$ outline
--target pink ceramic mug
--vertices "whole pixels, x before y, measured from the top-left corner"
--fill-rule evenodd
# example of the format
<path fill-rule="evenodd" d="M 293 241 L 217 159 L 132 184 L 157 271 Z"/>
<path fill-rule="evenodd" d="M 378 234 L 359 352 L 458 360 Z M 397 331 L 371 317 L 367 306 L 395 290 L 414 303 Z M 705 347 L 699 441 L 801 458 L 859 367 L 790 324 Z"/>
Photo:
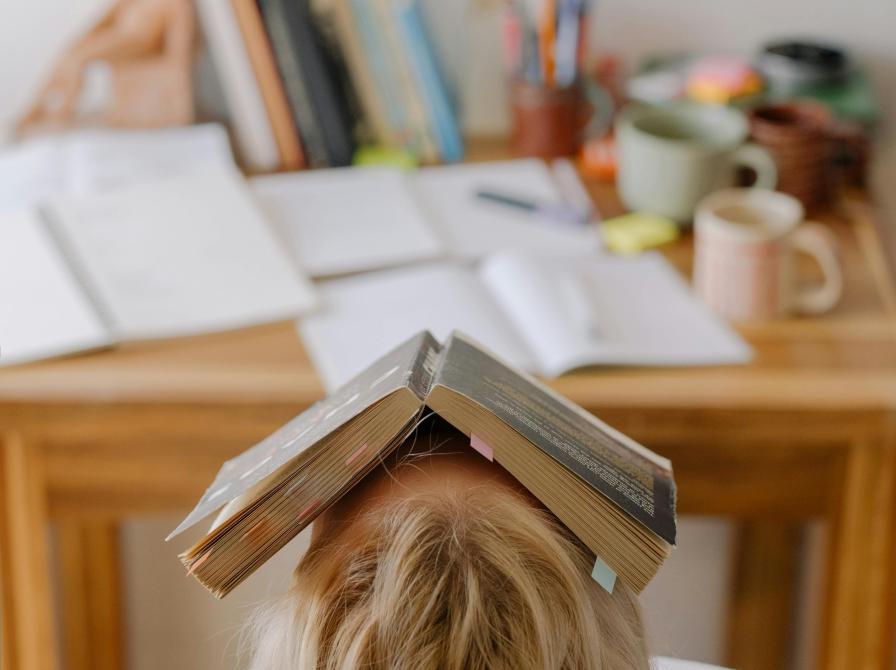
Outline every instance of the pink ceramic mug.
<path fill-rule="evenodd" d="M 817 314 L 830 310 L 840 298 L 843 284 L 842 273 L 833 236 L 827 228 L 819 224 L 803 223 L 804 211 L 799 201 L 789 195 L 765 189 L 726 189 L 712 193 L 699 203 L 695 219 L 695 257 L 694 280 L 696 292 L 714 311 L 731 320 L 767 319 L 789 313 Z M 819 263 L 824 277 L 823 285 L 801 288 L 796 283 L 795 258 L 797 250 L 810 255 Z"/>

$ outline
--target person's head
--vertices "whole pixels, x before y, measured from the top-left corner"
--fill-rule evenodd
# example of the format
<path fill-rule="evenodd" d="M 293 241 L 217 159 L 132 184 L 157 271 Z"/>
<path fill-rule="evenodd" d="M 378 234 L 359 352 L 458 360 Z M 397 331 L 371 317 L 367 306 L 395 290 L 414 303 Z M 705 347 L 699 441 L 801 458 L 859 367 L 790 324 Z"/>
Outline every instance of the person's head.
<path fill-rule="evenodd" d="M 285 597 L 260 609 L 251 622 L 252 670 L 436 670 L 500 669 L 513 670 L 646 670 L 649 666 L 637 604 L 631 592 L 618 581 L 611 596 L 589 577 L 593 556 L 504 470 L 473 452 L 461 434 L 441 431 L 419 436 L 415 448 L 408 445 L 315 522 L 311 547 L 295 571 L 294 586 Z"/>

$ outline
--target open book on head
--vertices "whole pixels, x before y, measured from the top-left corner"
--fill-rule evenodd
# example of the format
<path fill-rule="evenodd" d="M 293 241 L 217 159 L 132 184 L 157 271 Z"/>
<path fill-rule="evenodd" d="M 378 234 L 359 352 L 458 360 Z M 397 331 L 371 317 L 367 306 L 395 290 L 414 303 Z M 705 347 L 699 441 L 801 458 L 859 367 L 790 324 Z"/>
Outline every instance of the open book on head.
<path fill-rule="evenodd" d="M 423 331 L 383 356 L 338 390 L 241 455 L 225 463 L 196 507 L 170 536 L 169 540 L 241 495 L 245 496 L 235 510 L 180 557 L 190 573 L 219 598 L 227 594 L 356 484 L 411 434 L 425 406 L 471 438 L 472 447 L 507 470 L 595 553 L 605 587 L 611 590 L 616 576 L 637 593 L 649 582 L 670 552 L 676 538 L 675 487 L 670 463 L 503 362 L 457 331 L 442 344 Z"/>
<path fill-rule="evenodd" d="M 518 367 L 550 377 L 587 365 L 636 365 L 659 366 L 708 365 L 746 362 L 751 354 L 749 347 L 731 330 L 696 300 L 683 280 L 658 253 L 629 258 L 609 256 L 573 257 L 540 256 L 510 252 L 490 255 L 476 267 L 447 263 L 400 269 L 322 282 L 319 286 L 326 308 L 300 321 L 298 331 L 327 389 L 334 389 L 361 370 L 367 361 L 387 350 L 392 343 L 424 328 L 443 338 L 456 328 L 466 331 Z"/>
<path fill-rule="evenodd" d="M 592 226 L 552 225 L 533 214 L 479 199 L 476 192 L 485 189 L 542 203 L 559 203 L 564 200 L 547 166 L 540 160 L 532 159 L 423 168 L 413 173 L 391 168 L 345 168 L 257 177 L 251 180 L 253 191 L 303 267 L 314 277 L 334 276 L 448 256 L 469 260 L 503 249 L 564 254 L 586 254 L 598 248 L 598 238 Z"/>
<path fill-rule="evenodd" d="M 232 170 L 217 168 L 90 195 L 57 197 L 46 200 L 40 208 L 0 214 L 0 365 L 7 365 L 134 340 L 192 335 L 296 317 L 316 304 L 312 287 L 287 257 L 248 193 L 244 181 Z"/>

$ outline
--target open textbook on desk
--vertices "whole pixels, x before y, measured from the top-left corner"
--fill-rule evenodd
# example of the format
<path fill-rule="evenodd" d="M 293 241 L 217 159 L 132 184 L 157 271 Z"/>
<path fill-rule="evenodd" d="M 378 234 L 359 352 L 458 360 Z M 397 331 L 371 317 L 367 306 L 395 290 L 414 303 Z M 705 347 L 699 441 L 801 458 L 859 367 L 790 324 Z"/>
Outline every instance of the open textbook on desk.
<path fill-rule="evenodd" d="M 334 389 L 361 370 L 367 361 L 387 350 L 391 343 L 425 327 L 441 338 L 456 328 L 466 331 L 520 368 L 552 377 L 588 365 L 640 365 L 663 366 L 744 363 L 752 356 L 749 346 L 694 298 L 685 282 L 659 254 L 645 254 L 631 259 L 611 256 L 561 257 L 506 252 L 488 256 L 477 267 L 450 263 L 404 268 L 322 282 L 318 285 L 325 308 L 298 323 L 301 337 L 327 389 Z"/>
<path fill-rule="evenodd" d="M 207 588 L 219 597 L 226 595 L 378 465 L 413 432 L 426 406 L 469 437 L 473 448 L 502 466 L 561 520 L 599 559 L 604 587 L 611 591 L 616 577 L 639 593 L 662 565 L 676 541 L 675 486 L 671 464 L 527 376 L 515 370 L 457 331 L 442 344 L 423 331 L 381 357 L 332 395 L 319 402 L 255 446 L 224 464 L 202 499 L 169 539 L 233 501 L 212 530 L 180 556 L 186 568 Z"/>

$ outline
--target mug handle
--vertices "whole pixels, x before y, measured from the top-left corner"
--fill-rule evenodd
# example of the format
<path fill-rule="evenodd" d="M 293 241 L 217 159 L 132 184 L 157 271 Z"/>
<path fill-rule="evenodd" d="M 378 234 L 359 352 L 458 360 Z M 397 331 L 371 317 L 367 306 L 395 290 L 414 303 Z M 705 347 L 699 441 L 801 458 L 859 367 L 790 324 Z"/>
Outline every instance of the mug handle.
<path fill-rule="evenodd" d="M 805 223 L 795 230 L 791 239 L 794 249 L 813 257 L 821 268 L 825 280 L 821 286 L 804 288 L 796 297 L 795 306 L 798 311 L 804 314 L 821 314 L 833 308 L 840 298 L 843 290 L 843 278 L 841 266 L 837 256 L 836 242 L 828 229 L 823 225 L 816 223 Z"/>
<path fill-rule="evenodd" d="M 756 175 L 756 181 L 752 186 L 769 189 L 774 189 L 777 183 L 778 172 L 775 160 L 767 150 L 756 144 L 748 142 L 740 146 L 731 155 L 733 165 L 745 167 L 754 171 Z"/>

